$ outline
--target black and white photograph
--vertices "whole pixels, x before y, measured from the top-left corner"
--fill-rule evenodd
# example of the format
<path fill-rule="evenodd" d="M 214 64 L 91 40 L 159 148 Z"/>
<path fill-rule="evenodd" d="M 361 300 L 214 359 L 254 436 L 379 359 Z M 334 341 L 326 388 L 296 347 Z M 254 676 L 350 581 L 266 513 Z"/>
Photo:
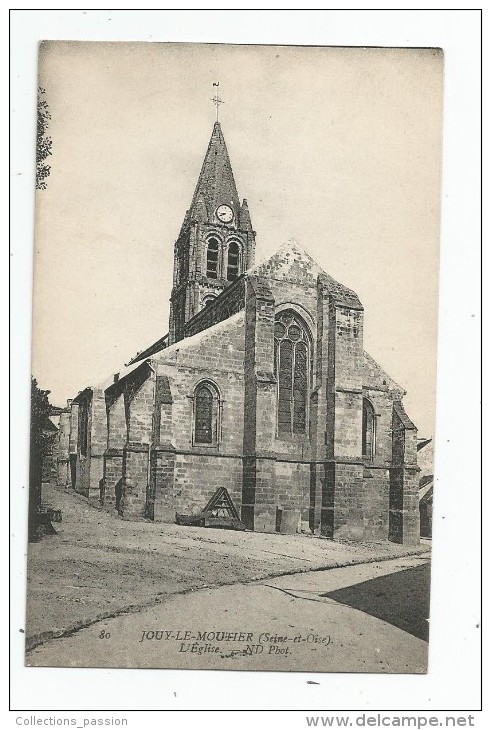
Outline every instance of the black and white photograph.
<path fill-rule="evenodd" d="M 482 530 L 488 495 L 481 482 L 481 64 L 482 12 L 478 9 L 20 9 L 10 10 L 10 462 L 9 545 L 10 711 L 6 726 L 101 725 L 149 729 L 279 727 L 485 727 L 482 667 Z"/>
<path fill-rule="evenodd" d="M 40 667 L 105 667 L 425 674 L 431 630 L 430 599 L 442 123 L 443 51 L 438 48 L 337 48 L 217 44 L 117 43 L 46 41 L 39 44 L 29 532 L 27 588 L 26 665 Z"/>

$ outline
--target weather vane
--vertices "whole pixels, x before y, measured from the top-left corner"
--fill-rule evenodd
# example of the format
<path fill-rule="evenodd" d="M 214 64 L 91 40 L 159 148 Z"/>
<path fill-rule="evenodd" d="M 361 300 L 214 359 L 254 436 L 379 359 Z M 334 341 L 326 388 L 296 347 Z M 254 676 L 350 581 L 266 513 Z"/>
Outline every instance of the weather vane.
<path fill-rule="evenodd" d="M 217 90 L 214 96 L 211 100 L 212 100 L 216 108 L 216 120 L 218 123 L 218 119 L 219 105 L 225 103 L 218 95 L 218 92 L 219 82 L 213 82 L 213 87 L 217 87 Z"/>

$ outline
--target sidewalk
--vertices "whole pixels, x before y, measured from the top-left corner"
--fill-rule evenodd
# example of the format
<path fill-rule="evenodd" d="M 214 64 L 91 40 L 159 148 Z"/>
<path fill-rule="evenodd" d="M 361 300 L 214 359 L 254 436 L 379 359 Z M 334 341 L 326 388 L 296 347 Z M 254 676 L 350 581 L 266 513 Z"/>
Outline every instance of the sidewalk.
<path fill-rule="evenodd" d="M 49 486 L 43 488 L 43 503 L 63 510 L 63 522 L 55 525 L 58 534 L 29 545 L 26 649 L 31 648 L 50 638 L 66 634 L 102 619 L 164 601 L 169 596 L 212 586 L 254 581 L 266 577 L 317 570 L 428 552 L 427 543 L 411 548 L 387 542 L 375 543 L 334 542 L 314 536 L 269 534 L 186 527 L 171 524 L 123 521 L 115 514 L 89 506 L 84 498 Z"/>

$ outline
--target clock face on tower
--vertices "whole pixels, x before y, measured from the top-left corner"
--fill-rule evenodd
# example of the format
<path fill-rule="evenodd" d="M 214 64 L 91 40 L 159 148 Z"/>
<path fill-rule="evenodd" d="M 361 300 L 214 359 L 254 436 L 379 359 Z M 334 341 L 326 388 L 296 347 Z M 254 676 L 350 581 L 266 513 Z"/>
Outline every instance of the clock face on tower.
<path fill-rule="evenodd" d="M 234 217 L 233 211 L 231 207 L 225 204 L 221 204 L 216 210 L 216 215 L 219 220 L 224 223 L 228 223 L 232 221 Z"/>

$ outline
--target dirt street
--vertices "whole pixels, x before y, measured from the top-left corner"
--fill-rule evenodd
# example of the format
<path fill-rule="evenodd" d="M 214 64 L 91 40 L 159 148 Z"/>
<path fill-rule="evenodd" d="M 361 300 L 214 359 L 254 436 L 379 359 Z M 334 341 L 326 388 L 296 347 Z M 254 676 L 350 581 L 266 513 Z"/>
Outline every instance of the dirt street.
<path fill-rule="evenodd" d="M 310 571 L 428 552 L 428 545 L 409 548 L 391 543 L 367 544 L 329 541 L 315 536 L 267 534 L 186 527 L 169 524 L 123 521 L 115 514 L 89 506 L 83 497 L 46 486 L 43 492 L 44 502 L 62 510 L 64 520 L 55 526 L 58 534 L 30 545 L 28 552 L 28 586 L 26 644 L 28 650 L 48 639 L 88 626 L 99 620 L 165 601 L 172 595 L 200 590 L 207 587 L 249 582 L 284 574 Z"/>
<path fill-rule="evenodd" d="M 166 603 L 97 623 L 68 637 L 51 641 L 33 650 L 27 658 L 30 666 L 69 666 L 245 670 L 420 673 L 426 672 L 429 598 L 429 559 L 415 556 L 381 562 L 272 578 L 253 583 L 214 588 L 172 597 Z"/>

